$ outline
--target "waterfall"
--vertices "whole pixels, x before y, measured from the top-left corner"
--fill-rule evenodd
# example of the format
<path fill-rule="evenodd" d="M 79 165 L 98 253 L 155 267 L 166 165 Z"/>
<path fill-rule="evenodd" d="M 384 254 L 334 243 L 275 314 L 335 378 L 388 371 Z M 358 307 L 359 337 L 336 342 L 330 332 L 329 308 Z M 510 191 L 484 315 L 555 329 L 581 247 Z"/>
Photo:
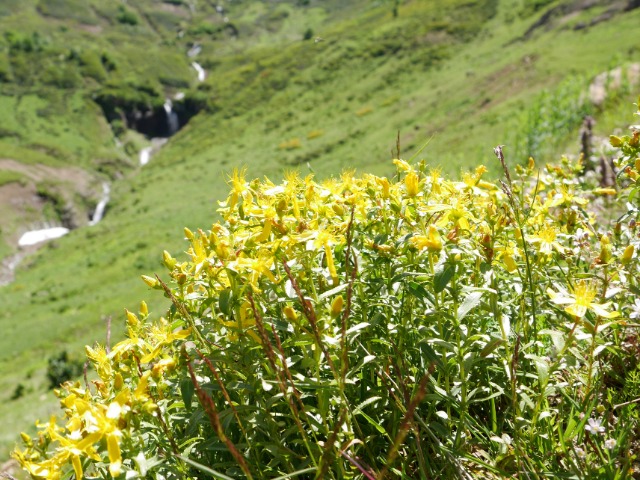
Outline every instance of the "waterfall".
<path fill-rule="evenodd" d="M 149 161 L 151 156 L 151 154 L 153 147 L 145 147 L 140 151 L 139 158 L 139 162 L 140 166 L 142 166 L 146 165 Z"/>
<path fill-rule="evenodd" d="M 192 67 L 197 71 L 198 79 L 199 82 L 203 82 L 206 78 L 206 72 L 199 63 L 195 62 L 192 62 Z"/>
<path fill-rule="evenodd" d="M 190 58 L 196 57 L 201 51 L 203 47 L 199 44 L 196 43 L 188 50 L 187 55 Z"/>
<path fill-rule="evenodd" d="M 178 131 L 179 127 L 179 120 L 177 114 L 173 111 L 171 99 L 166 99 L 164 105 L 164 109 L 166 113 L 167 121 L 168 137 L 174 134 Z"/>
<path fill-rule="evenodd" d="M 104 215 L 105 210 L 108 203 L 110 199 L 110 185 L 105 182 L 102 184 L 103 190 L 103 194 L 101 199 L 97 205 L 89 225 L 94 225 L 101 221 Z"/>
<path fill-rule="evenodd" d="M 151 139 L 151 146 L 146 147 L 141 150 L 139 154 L 139 162 L 140 166 L 145 166 L 151 159 L 152 155 L 160 149 L 168 140 L 168 138 L 162 137 L 155 137 Z"/>

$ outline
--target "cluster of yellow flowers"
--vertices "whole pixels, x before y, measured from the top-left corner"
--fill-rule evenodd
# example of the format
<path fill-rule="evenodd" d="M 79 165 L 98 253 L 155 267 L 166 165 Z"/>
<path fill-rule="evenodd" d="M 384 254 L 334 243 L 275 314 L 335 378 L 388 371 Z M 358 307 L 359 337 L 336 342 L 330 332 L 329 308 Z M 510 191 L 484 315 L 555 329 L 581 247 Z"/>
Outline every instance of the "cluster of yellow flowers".
<path fill-rule="evenodd" d="M 191 332 L 187 329 L 175 328 L 162 319 L 155 325 L 144 324 L 148 314 L 146 303 L 141 302 L 140 320 L 137 315 L 127 311 L 128 339 L 119 343 L 108 353 L 103 346 L 86 347 L 86 354 L 98 375 L 98 379 L 92 382 L 95 393 L 88 385 L 84 388 L 78 383 L 67 382 L 58 392 L 67 422 L 61 427 L 53 416 L 47 424 L 41 425 L 37 441 L 25 434 L 21 434 L 27 450 L 16 450 L 13 455 L 34 478 L 57 479 L 62 477 L 65 465 L 72 464 L 76 479 L 84 478 L 83 461 L 87 460 L 108 465 L 108 470 L 112 477 L 117 478 L 123 471 L 123 461 L 120 446 L 125 436 L 132 438 L 141 417 L 157 414 L 157 402 L 166 386 L 163 381 L 163 375 L 175 367 L 179 348 L 178 341 L 187 338 Z"/>
<path fill-rule="evenodd" d="M 87 355 L 100 378 L 91 385 L 65 384 L 59 393 L 66 420 L 62 425 L 53 418 L 41 427 L 37 439 L 23 437 L 27 449 L 15 451 L 15 457 L 34 478 L 58 479 L 70 465 L 78 479 L 89 469 L 107 468 L 113 478 L 136 466 L 123 455 L 124 445 L 132 444 L 141 421 L 162 423 L 163 410 L 157 404 L 167 393 L 167 377 L 185 365 L 180 352 L 187 341 L 195 342 L 204 350 L 220 336 L 231 342 L 241 338 L 262 342 L 256 325 L 255 308 L 245 296 L 228 309 L 223 299 L 243 288 L 256 295 L 288 281 L 285 265 L 300 273 L 298 280 L 317 305 L 327 300 L 326 316 L 334 319 L 344 307 L 342 296 L 322 296 L 323 290 L 336 289 L 350 281 L 345 253 L 354 234 L 360 236 L 359 257 L 413 255 L 420 261 L 432 265 L 450 256 L 475 255 L 473 261 L 488 263 L 505 275 L 522 275 L 528 250 L 531 262 L 548 263 L 553 256 L 560 258 L 577 254 L 576 234 L 595 235 L 594 219 L 582 210 L 593 193 L 580 192 L 570 174 L 575 167 L 566 161 L 564 167 L 547 167 L 536 176 L 533 163 L 519 170 L 521 180 L 501 186 L 482 180 L 487 168 L 481 166 L 454 182 L 441 177 L 437 171 L 427 171 L 424 164 L 415 167 L 402 160 L 395 160 L 397 180 L 366 174 L 359 178 L 347 171 L 340 178 L 318 181 L 289 172 L 280 185 L 266 180 L 246 181 L 243 171 L 235 171 L 230 181 L 231 192 L 220 208 L 224 222 L 214 224 L 209 232 L 184 230 L 190 244 L 187 261 L 179 261 L 166 251 L 162 258 L 175 283 L 173 303 L 185 310 L 172 321 L 147 322 L 148 310 L 143 302 L 139 317 L 127 311 L 128 338 L 110 349 L 87 347 Z M 614 316 L 608 305 L 595 303 L 596 285 L 585 281 L 548 290 L 551 300 L 576 317 L 584 316 L 587 309 L 606 317 Z M 282 318 L 295 324 L 300 314 L 291 303 L 282 307 Z M 158 278 L 144 276 L 143 280 L 152 288 L 166 288 Z M 216 300 L 204 313 L 197 308 L 207 298 Z M 193 318 L 193 311 L 199 311 L 199 318 Z"/>

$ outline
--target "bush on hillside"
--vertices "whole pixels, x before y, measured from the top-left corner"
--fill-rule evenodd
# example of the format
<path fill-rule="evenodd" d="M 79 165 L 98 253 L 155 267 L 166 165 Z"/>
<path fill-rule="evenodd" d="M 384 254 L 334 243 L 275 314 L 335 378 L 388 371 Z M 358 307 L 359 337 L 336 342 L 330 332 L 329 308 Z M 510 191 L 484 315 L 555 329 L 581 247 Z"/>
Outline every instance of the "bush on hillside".
<path fill-rule="evenodd" d="M 630 453 L 639 429 L 637 401 L 627 394 L 637 387 L 638 304 L 637 217 L 635 190 L 618 192 L 586 183 L 580 163 L 563 159 L 559 164 L 518 166 L 497 183 L 486 182 L 482 166 L 453 182 L 425 166 L 397 159 L 394 179 L 346 172 L 340 178 L 318 181 L 289 173 L 281 184 L 247 179 L 237 170 L 230 180 L 231 192 L 220 208 L 222 219 L 209 230 L 184 231 L 190 246 L 184 261 L 163 252 L 166 274 L 142 279 L 172 301 L 164 317 L 152 319 L 143 301 L 139 314 L 126 312 L 128 336 L 108 352 L 98 345 L 85 349 L 99 377 L 90 385 L 67 383 L 59 393 L 66 419 L 41 425 L 37 439 L 23 435 L 25 447 L 14 452 L 21 465 L 35 478 L 99 477 L 175 479 L 211 477 L 218 478 L 496 478 L 510 475 L 610 478 L 632 474 L 635 458 Z M 622 176 L 636 183 L 640 167 L 637 132 L 611 141 L 621 149 Z M 602 213 L 622 212 L 625 220 L 608 225 Z"/>
<path fill-rule="evenodd" d="M 83 367 L 83 363 L 76 360 L 70 359 L 66 350 L 64 350 L 57 355 L 48 359 L 48 364 L 46 374 L 49 384 L 49 388 L 53 389 L 59 387 L 63 384 L 77 377 L 82 373 Z"/>
<path fill-rule="evenodd" d="M 116 17 L 118 22 L 125 25 L 129 25 L 134 26 L 139 24 L 139 20 L 136 14 L 130 10 L 121 5 L 118 8 L 118 13 Z"/>

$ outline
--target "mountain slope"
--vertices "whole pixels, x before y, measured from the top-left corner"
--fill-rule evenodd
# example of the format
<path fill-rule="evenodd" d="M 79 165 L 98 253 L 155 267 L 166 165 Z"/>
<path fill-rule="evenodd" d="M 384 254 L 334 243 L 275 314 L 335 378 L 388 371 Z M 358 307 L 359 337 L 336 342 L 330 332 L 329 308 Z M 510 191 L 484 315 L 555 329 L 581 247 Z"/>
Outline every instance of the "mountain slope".
<path fill-rule="evenodd" d="M 7 446 L 37 415 L 43 420 L 51 402 L 40 403 L 47 359 L 64 349 L 79 357 L 82 344 L 105 340 L 106 318 L 113 316 L 113 337 L 119 336 L 123 306 L 134 310 L 139 299 L 146 298 L 156 315 L 166 307 L 137 277 L 159 270 L 162 248 L 180 256 L 182 227 L 207 227 L 215 216 L 216 202 L 226 197 L 226 177 L 234 167 L 247 166 L 250 176 L 280 177 L 287 168 L 329 177 L 346 168 L 393 174 L 389 159 L 395 154 L 398 131 L 402 157 L 410 157 L 431 138 L 420 157 L 451 174 L 484 161 L 497 174 L 491 147 L 504 142 L 510 162 L 522 161 L 528 153 L 519 148 L 517 131 L 528 128 L 523 119 L 544 87 L 560 99 L 557 86 L 564 78 L 574 86 L 565 105 L 578 101 L 592 75 L 638 58 L 640 9 L 625 10 L 628 2 L 537 2 L 537 11 L 520 1 L 402 1 L 395 17 L 391 2 L 286 2 L 232 1 L 218 13 L 216 2 L 173 2 L 142 1 L 126 6 L 95 1 L 32 0 L 2 3 L 0 29 L 4 38 L 0 55 L 0 157 L 58 168 L 81 167 L 91 179 L 93 191 L 70 201 L 86 214 L 95 205 L 102 180 L 112 182 L 111 200 L 104 220 L 93 227 L 83 226 L 24 260 L 14 282 L 0 288 L 0 323 L 5 333 L 0 344 L 2 442 Z M 172 98 L 182 126 L 142 170 L 137 166 L 139 149 L 150 144 L 146 136 L 166 135 L 165 98 Z M 1 213 L 3 255 L 13 252 L 25 218 Z M 41 182 L 0 169 L 0 178 L 37 192 Z M 627 105 L 623 94 L 620 102 L 609 101 L 600 115 L 602 132 L 609 128 L 607 113 Z M 571 121 L 551 149 L 563 149 L 577 132 Z M 207 79 L 200 83 L 191 62 L 196 61 L 207 71 Z M 56 194 L 66 190 L 54 177 L 46 186 Z M 26 389 L 21 400 L 9 400 L 21 382 Z M 60 221 L 59 211 L 43 208 L 50 221 Z M 194 46 L 202 50 L 193 58 L 186 54 Z M 29 222 L 42 221 L 38 211 Z"/>

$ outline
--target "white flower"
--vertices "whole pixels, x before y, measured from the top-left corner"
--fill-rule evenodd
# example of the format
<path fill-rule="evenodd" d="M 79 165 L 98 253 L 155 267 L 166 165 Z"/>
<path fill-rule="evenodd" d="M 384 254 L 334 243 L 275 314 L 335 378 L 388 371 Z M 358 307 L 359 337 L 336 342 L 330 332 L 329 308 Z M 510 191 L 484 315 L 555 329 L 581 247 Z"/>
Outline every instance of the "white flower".
<path fill-rule="evenodd" d="M 604 444 L 607 449 L 611 450 L 615 447 L 617 443 L 615 439 L 611 438 L 609 439 L 607 439 Z"/>
<path fill-rule="evenodd" d="M 634 305 L 631 307 L 632 309 L 631 313 L 629 314 L 629 318 L 634 319 L 639 319 L 640 317 L 640 298 L 636 298 L 634 301 Z"/>
<path fill-rule="evenodd" d="M 588 433 L 593 434 L 604 434 L 606 430 L 601 424 L 601 419 L 597 419 L 589 418 L 588 423 L 585 427 L 585 429 Z"/>

